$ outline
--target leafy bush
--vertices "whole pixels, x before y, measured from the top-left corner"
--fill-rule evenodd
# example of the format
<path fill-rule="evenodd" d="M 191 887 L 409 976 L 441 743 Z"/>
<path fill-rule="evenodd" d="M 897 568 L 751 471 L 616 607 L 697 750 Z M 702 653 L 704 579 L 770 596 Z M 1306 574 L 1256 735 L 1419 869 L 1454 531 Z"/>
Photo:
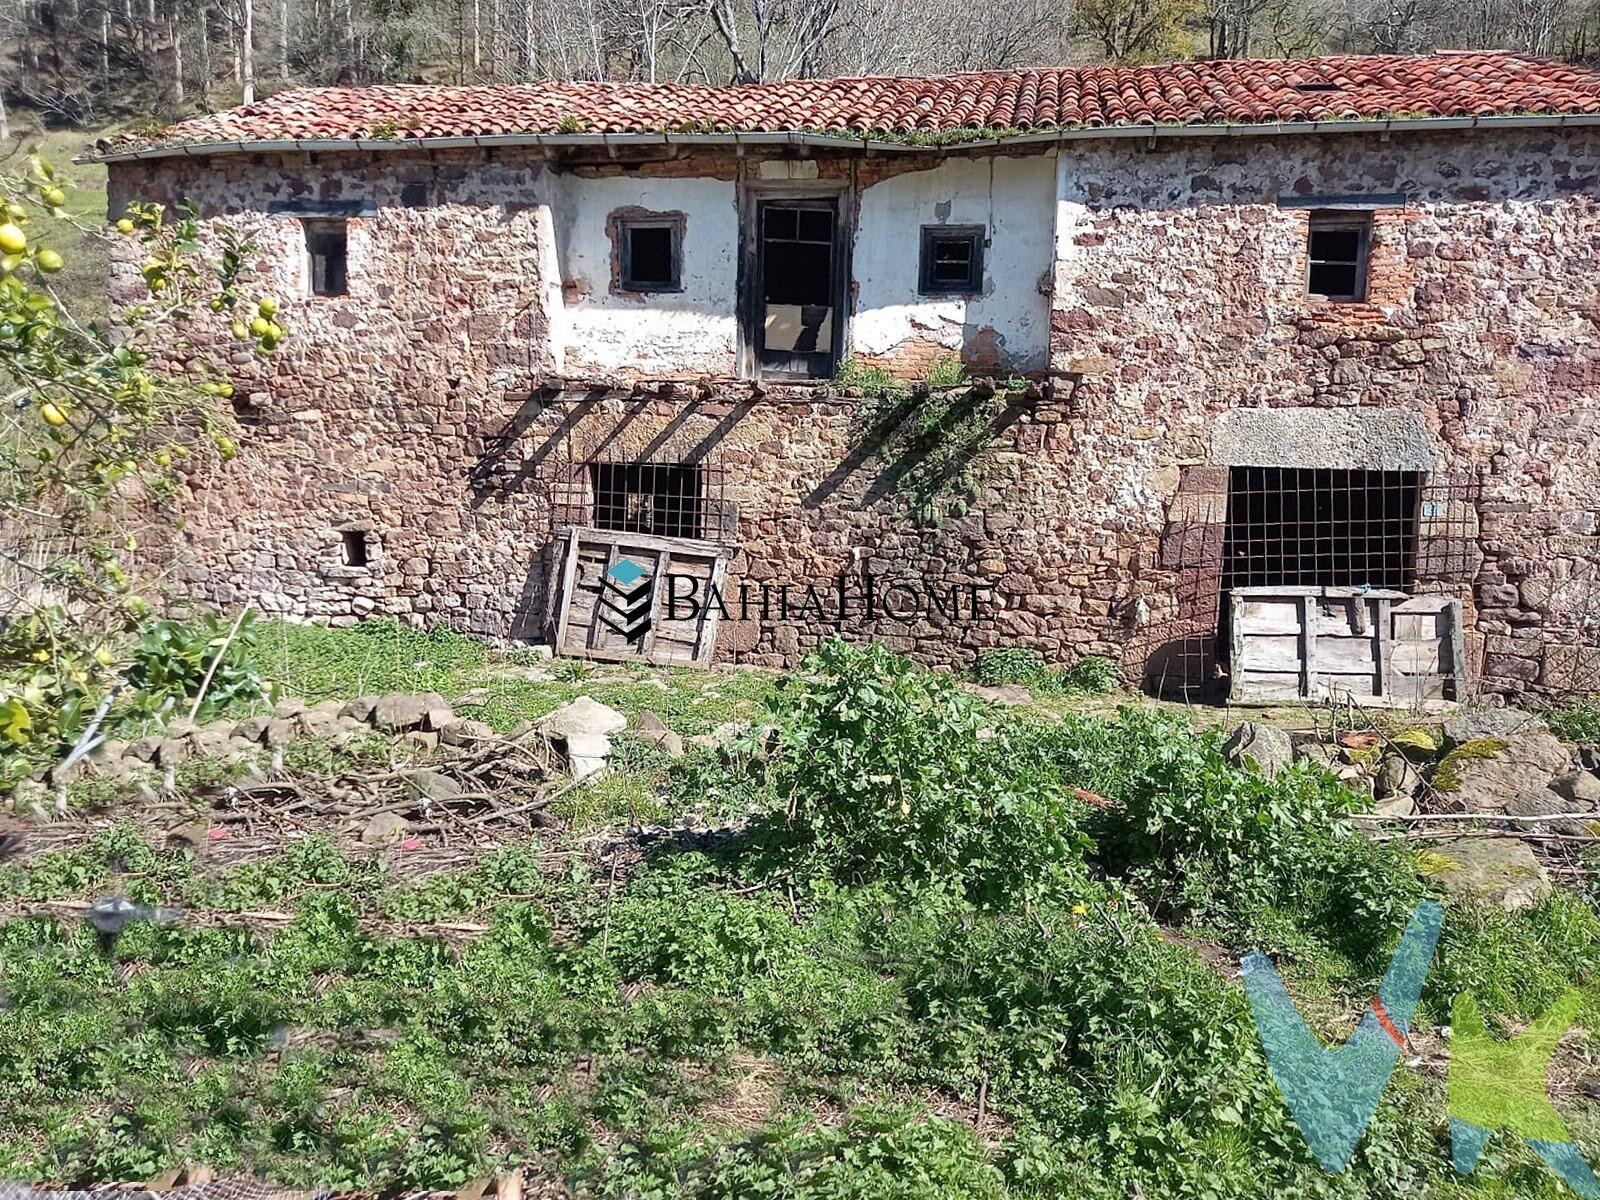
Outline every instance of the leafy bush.
<path fill-rule="evenodd" d="M 1050 668 L 1037 650 L 1025 647 L 1009 647 L 982 652 L 978 657 L 974 669 L 978 681 L 986 686 L 1021 685 L 1047 693 L 1097 695 L 1115 692 L 1121 685 L 1121 672 L 1116 662 L 1102 656 L 1092 655 L 1083 656 L 1071 666 L 1058 671 Z"/>
<path fill-rule="evenodd" d="M 1019 685 L 1030 687 L 1042 686 L 1050 675 L 1050 670 L 1039 651 L 1025 647 L 1008 647 L 985 651 L 979 654 L 975 666 L 975 674 L 979 682 L 986 686 Z"/>
<path fill-rule="evenodd" d="M 229 640 L 233 624 L 212 614 L 203 614 L 184 620 L 158 620 L 144 627 L 131 651 L 131 663 L 125 676 L 139 710 L 152 713 L 185 704 L 197 695 L 211 670 L 210 680 L 197 716 L 202 721 L 263 697 L 263 680 L 253 661 L 257 637 L 252 614 L 246 614 Z"/>
<path fill-rule="evenodd" d="M 1063 692 L 1093 695 L 1107 694 L 1118 690 L 1121 685 L 1121 671 L 1118 665 L 1109 658 L 1096 655 L 1086 655 L 1060 673 L 1058 679 L 1059 687 Z"/>
<path fill-rule="evenodd" d="M 943 676 L 924 671 L 876 644 L 860 650 L 834 639 L 806 659 L 802 671 L 813 676 L 786 708 L 777 786 L 804 853 L 813 855 L 840 879 L 954 887 L 978 903 L 1002 903 L 1046 889 L 1083 848 L 1072 801 L 1049 779 L 1019 771 L 1010 724 L 996 723 L 988 708 Z"/>
<path fill-rule="evenodd" d="M 1540 711 L 1540 715 L 1555 734 L 1565 740 L 1583 743 L 1600 744 L 1600 697 L 1591 696 L 1572 700 Z"/>
<path fill-rule="evenodd" d="M 16 752 L 4 756 L 0 786 L 11 784 L 61 757 L 80 737 L 109 693 L 120 682 L 125 684 L 99 726 L 102 735 L 114 733 L 123 722 L 183 708 L 197 695 L 218 653 L 227 649 L 215 668 L 198 716 L 204 720 L 262 697 L 264 684 L 249 659 L 256 634 L 247 616 L 229 643 L 231 623 L 207 613 L 180 620 L 141 620 L 113 640 L 91 645 L 50 606 L 40 606 L 0 632 L 0 742 Z M 121 659 L 112 646 L 122 646 Z"/>
<path fill-rule="evenodd" d="M 866 366 L 853 355 L 845 358 L 836 370 L 835 381 L 842 387 L 863 392 L 870 395 L 891 393 L 902 394 L 905 388 L 888 370 L 879 366 Z"/>
<path fill-rule="evenodd" d="M 1036 729 L 1033 750 L 1053 764 L 1067 786 L 1085 787 L 1116 802 L 1093 827 L 1105 866 L 1125 879 L 1156 908 L 1184 919 L 1213 923 L 1226 932 L 1257 932 L 1277 923 L 1274 909 L 1292 912 L 1300 926 L 1334 938 L 1359 961 L 1376 952 L 1422 894 L 1408 854 L 1392 844 L 1375 844 L 1360 835 L 1342 816 L 1357 800 L 1325 773 L 1297 764 L 1271 779 L 1236 767 L 1223 756 L 1217 732 L 1196 735 L 1181 719 L 1144 709 L 1123 708 L 1114 722 L 1078 717 Z"/>

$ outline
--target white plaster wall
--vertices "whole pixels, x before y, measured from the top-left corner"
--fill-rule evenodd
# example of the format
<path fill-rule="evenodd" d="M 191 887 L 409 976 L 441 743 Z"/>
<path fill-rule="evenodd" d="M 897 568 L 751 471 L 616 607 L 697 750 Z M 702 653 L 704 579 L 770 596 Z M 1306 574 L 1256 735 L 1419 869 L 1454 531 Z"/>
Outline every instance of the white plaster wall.
<path fill-rule="evenodd" d="M 1053 268 L 1056 201 L 1055 158 L 1044 154 L 1025 157 L 952 158 L 934 169 L 899 175 L 866 188 L 861 194 L 852 270 L 859 284 L 848 336 L 853 352 L 885 356 L 907 341 L 931 342 L 968 354 L 992 338 L 1004 367 L 1027 371 L 1044 369 L 1048 360 L 1050 303 L 1048 292 Z M 921 225 L 983 225 L 988 229 L 982 293 L 974 296 L 932 297 L 918 294 Z"/>
<path fill-rule="evenodd" d="M 736 373 L 736 284 L 739 238 L 736 184 L 729 180 L 627 176 L 594 179 L 563 175 L 552 177 L 551 202 L 554 240 L 562 287 L 562 302 L 551 309 L 551 334 L 564 370 L 577 373 L 593 370 L 674 376 Z M 618 208 L 685 213 L 682 249 L 682 291 L 666 293 L 612 295 L 612 244 L 607 232 L 607 216 Z"/>

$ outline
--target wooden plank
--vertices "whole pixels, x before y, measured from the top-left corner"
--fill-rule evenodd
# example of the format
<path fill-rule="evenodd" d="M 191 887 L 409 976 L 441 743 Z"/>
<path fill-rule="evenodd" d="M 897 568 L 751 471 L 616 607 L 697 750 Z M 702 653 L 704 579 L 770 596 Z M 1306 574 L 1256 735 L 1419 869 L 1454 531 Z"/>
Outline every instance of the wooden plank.
<path fill-rule="evenodd" d="M 1443 666 L 1441 660 L 1445 652 L 1439 640 L 1429 641 L 1395 641 L 1391 646 L 1393 668 L 1396 673 L 1409 675 L 1441 674 Z"/>
<path fill-rule="evenodd" d="M 663 537 L 658 535 L 607 530 L 590 527 L 578 527 L 572 531 L 585 543 L 607 544 L 611 543 L 622 544 L 632 548 L 660 552 L 674 552 L 688 554 L 699 554 L 709 558 L 737 548 L 727 543 L 697 539 Z"/>
<path fill-rule="evenodd" d="M 1468 698 L 1470 683 L 1468 666 L 1465 653 L 1461 601 L 1452 597 L 1446 610 L 1448 627 L 1447 639 L 1450 650 L 1450 671 L 1453 677 L 1453 693 L 1448 698 L 1460 703 Z"/>
<path fill-rule="evenodd" d="M 1363 637 L 1370 636 L 1370 629 L 1375 617 L 1375 605 L 1379 602 L 1368 597 L 1354 601 L 1350 598 L 1337 598 L 1330 600 L 1315 598 L 1313 619 L 1319 636 L 1346 636 Z M 1353 618 L 1356 612 L 1364 612 L 1366 631 L 1358 628 L 1360 622 Z"/>
<path fill-rule="evenodd" d="M 1281 598 L 1277 600 L 1258 599 L 1245 601 L 1242 605 L 1242 620 L 1247 634 L 1299 634 L 1303 628 L 1302 606 L 1300 600 L 1293 598 Z"/>
<path fill-rule="evenodd" d="M 1302 699 L 1300 672 L 1268 672 L 1249 670 L 1234 673 L 1232 699 L 1240 703 L 1254 703 Z"/>
<path fill-rule="evenodd" d="M 1390 644 L 1392 636 L 1390 610 L 1391 600 L 1381 598 L 1377 603 L 1373 627 L 1376 631 L 1376 673 L 1374 695 L 1386 695 L 1391 689 L 1391 657 Z"/>
<path fill-rule="evenodd" d="M 558 650 L 564 646 L 573 593 L 579 546 L 579 539 L 575 530 L 569 533 L 567 552 L 561 575 L 558 624 L 553 644 Z"/>
<path fill-rule="evenodd" d="M 1303 672 L 1302 639 L 1298 632 L 1284 635 L 1261 635 L 1246 632 L 1243 639 L 1244 653 L 1242 664 L 1246 670 Z"/>
<path fill-rule="evenodd" d="M 716 638 L 720 620 L 720 612 L 708 603 L 702 610 L 699 635 L 694 658 L 696 665 L 709 666 L 714 656 Z M 717 556 L 712 568 L 711 589 L 720 595 L 725 587 L 729 557 L 724 554 Z"/>
<path fill-rule="evenodd" d="M 1393 634 L 1396 641 L 1406 640 L 1413 641 L 1438 640 L 1444 631 L 1444 615 L 1438 612 L 1426 613 L 1396 612 L 1393 618 Z"/>
<path fill-rule="evenodd" d="M 1230 658 L 1231 670 L 1229 699 L 1236 702 L 1245 700 L 1245 668 L 1244 635 L 1242 625 L 1242 613 L 1244 597 L 1240 589 L 1232 589 L 1227 601 L 1230 605 Z"/>
<path fill-rule="evenodd" d="M 1302 695 L 1309 698 L 1313 692 L 1318 659 L 1318 636 L 1315 620 L 1317 602 L 1314 597 L 1306 596 L 1300 599 L 1302 674 Z"/>

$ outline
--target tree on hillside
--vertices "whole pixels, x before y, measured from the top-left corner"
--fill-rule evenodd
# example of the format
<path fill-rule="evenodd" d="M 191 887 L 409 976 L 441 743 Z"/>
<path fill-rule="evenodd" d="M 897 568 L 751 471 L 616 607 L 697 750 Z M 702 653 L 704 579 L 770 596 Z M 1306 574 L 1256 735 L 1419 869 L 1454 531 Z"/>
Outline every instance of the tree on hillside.
<path fill-rule="evenodd" d="M 511 82 L 549 78 L 709 82 L 875 73 L 923 73 L 1087 62 L 1303 55 L 1324 52 L 1413 52 L 1439 47 L 1495 47 L 1580 60 L 1600 53 L 1600 0 L 1279 0 L 1028 0 L 986 9 L 961 0 L 0 0 L 0 104 L 31 109 L 54 125 L 97 126 L 111 119 L 168 119 L 290 86 L 387 82 Z"/>
<path fill-rule="evenodd" d="M 1189 29 L 1198 16 L 1199 9 L 1196 0 L 1078 0 L 1076 18 L 1078 27 L 1096 46 L 1104 60 L 1113 63 L 1140 63 L 1184 57 L 1189 43 Z"/>

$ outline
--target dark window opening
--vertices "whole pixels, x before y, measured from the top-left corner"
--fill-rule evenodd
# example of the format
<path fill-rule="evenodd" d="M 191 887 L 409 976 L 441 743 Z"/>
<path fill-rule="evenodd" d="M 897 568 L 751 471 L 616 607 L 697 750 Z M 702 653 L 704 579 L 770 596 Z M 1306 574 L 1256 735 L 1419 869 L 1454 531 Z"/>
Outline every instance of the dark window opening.
<path fill-rule="evenodd" d="M 803 208 L 768 204 L 763 211 L 763 285 L 766 304 L 830 306 L 833 298 L 832 255 L 834 214 L 831 208 Z"/>
<path fill-rule="evenodd" d="M 1342 213 L 1314 213 L 1310 216 L 1308 238 L 1308 267 L 1306 288 L 1307 294 L 1337 301 L 1359 301 L 1365 299 L 1370 238 L 1370 218 L 1364 214 Z"/>
<path fill-rule="evenodd" d="M 401 202 L 404 207 L 413 208 L 426 206 L 428 201 L 428 186 L 420 181 L 404 184 L 401 191 Z"/>
<path fill-rule="evenodd" d="M 703 536 L 705 500 L 705 468 L 697 464 L 625 464 L 595 463 L 590 465 L 593 500 L 593 523 L 596 528 L 624 532 L 643 533 L 666 537 L 699 539 Z"/>
<path fill-rule="evenodd" d="M 366 567 L 370 560 L 369 554 L 370 550 L 367 531 L 362 530 L 346 530 L 341 532 L 341 564 L 347 567 Z"/>
<path fill-rule="evenodd" d="M 681 289 L 681 234 L 679 224 L 673 221 L 653 221 L 649 222 L 626 222 L 622 225 L 621 264 L 621 285 L 624 290 L 643 292 L 676 291 Z"/>
<path fill-rule="evenodd" d="M 347 293 L 347 222 L 343 219 L 308 219 L 303 221 L 309 262 L 311 293 L 318 296 L 341 296 Z"/>
<path fill-rule="evenodd" d="M 1224 544 L 1222 588 L 1289 586 L 1361 587 L 1412 590 L 1415 585 L 1421 474 L 1417 472 L 1234 467 L 1230 471 L 1228 510 Z"/>
<path fill-rule="evenodd" d="M 949 294 L 978 292 L 982 289 L 984 231 L 981 227 L 923 226 L 922 231 L 919 290 L 924 294 Z"/>

